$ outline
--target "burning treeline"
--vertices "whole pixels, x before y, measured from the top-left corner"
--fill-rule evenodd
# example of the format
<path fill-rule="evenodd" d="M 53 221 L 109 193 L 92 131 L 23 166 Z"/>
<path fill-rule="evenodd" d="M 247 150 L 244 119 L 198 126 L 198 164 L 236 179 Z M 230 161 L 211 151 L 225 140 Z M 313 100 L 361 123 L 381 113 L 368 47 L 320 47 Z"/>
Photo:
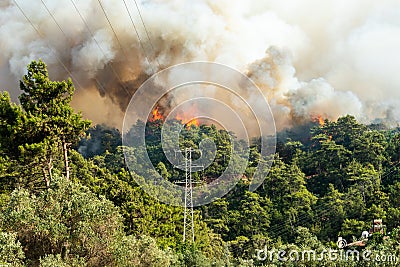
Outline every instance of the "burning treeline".
<path fill-rule="evenodd" d="M 176 120 L 180 121 L 186 125 L 188 127 L 193 126 L 191 125 L 198 126 L 200 125 L 200 120 L 196 118 L 195 117 L 193 113 L 189 110 L 188 109 L 186 113 L 178 113 L 175 118 Z M 159 120 L 163 121 L 165 120 L 165 116 L 161 113 L 160 108 L 159 106 L 155 106 L 148 119 L 150 121 L 155 121 Z M 193 109 L 197 108 L 194 104 Z"/>
<path fill-rule="evenodd" d="M 96 1 L 46 0 L 44 5 L 39 1 L 35 4 L 27 0 L 14 1 L 6 0 L 0 3 L 0 70 L 3 88 L 9 90 L 14 89 L 13 96 L 18 95 L 16 80 L 20 79 L 30 60 L 42 58 L 48 65 L 52 79 L 63 79 L 72 75 L 77 91 L 73 103 L 76 108 L 82 110 L 85 116 L 97 122 L 121 127 L 123 114 L 131 97 L 142 83 L 155 72 L 175 64 L 194 60 L 213 61 L 229 65 L 247 74 L 259 87 L 268 99 L 279 130 L 314 118 L 316 114 L 328 119 L 334 119 L 341 115 L 352 114 L 362 120 L 369 120 L 377 118 L 398 121 L 400 114 L 398 102 L 400 81 L 395 74 L 400 69 L 397 49 L 400 45 L 399 35 L 400 27 L 393 10 L 400 10 L 394 1 L 373 1 L 355 0 L 352 5 L 338 1 L 239 1 L 178 0 L 158 1 L 137 1 L 144 25 L 133 1 L 126 1 L 127 6 L 121 1 L 101 0 L 102 6 Z M 158 106 L 156 117 L 172 109 L 176 97 L 172 91 L 162 103 L 153 103 Z M 184 120 L 189 114 L 180 114 Z M 385 68 L 380 67 L 384 61 Z"/>

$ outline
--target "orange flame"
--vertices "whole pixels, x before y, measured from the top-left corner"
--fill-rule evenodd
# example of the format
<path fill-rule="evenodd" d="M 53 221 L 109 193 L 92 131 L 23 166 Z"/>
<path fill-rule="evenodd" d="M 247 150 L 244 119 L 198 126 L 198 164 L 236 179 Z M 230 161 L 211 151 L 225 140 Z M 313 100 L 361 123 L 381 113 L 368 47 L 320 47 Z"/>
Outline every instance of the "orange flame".
<path fill-rule="evenodd" d="M 157 106 L 152 112 L 152 119 L 151 117 L 150 121 L 163 120 L 163 116 L 159 111 L 159 107 Z"/>
<path fill-rule="evenodd" d="M 175 119 L 180 121 L 183 123 L 187 122 L 185 123 L 186 127 L 195 126 L 199 126 L 200 124 L 199 120 L 194 118 L 193 117 L 192 113 L 194 112 L 192 111 L 190 111 L 186 113 L 178 113 L 175 118 Z M 164 120 L 164 116 L 163 115 L 160 111 L 158 106 L 156 106 L 152 112 L 149 121 L 154 122 L 158 120 Z"/>
<path fill-rule="evenodd" d="M 319 115 L 318 118 L 318 122 L 320 126 L 324 126 L 325 122 L 323 118 L 321 118 L 323 117 Z"/>
<path fill-rule="evenodd" d="M 194 119 L 197 109 L 197 105 L 195 102 L 190 108 L 180 112 L 179 111 L 175 118 L 178 120 L 183 121 L 181 122 L 186 123 L 186 127 L 188 127 L 188 128 L 193 125 L 194 126 L 198 127 L 200 124 L 199 120 L 195 118 Z"/>
<path fill-rule="evenodd" d="M 195 118 L 197 113 L 197 104 L 195 103 L 193 103 L 190 108 L 186 109 L 183 111 L 178 112 L 175 118 L 178 120 L 182 121 L 182 123 L 185 123 L 186 127 L 189 128 L 192 126 L 194 126 L 198 127 L 200 124 L 199 120 Z"/>
<path fill-rule="evenodd" d="M 318 115 L 316 116 L 312 116 L 312 121 L 314 122 L 318 122 L 319 126 L 321 126 L 321 127 L 325 125 L 325 122 L 323 117 L 321 116 L 323 115 Z"/>
<path fill-rule="evenodd" d="M 198 119 L 192 118 L 193 117 L 186 115 L 188 114 L 178 114 L 176 117 L 176 119 L 182 121 L 183 123 L 186 122 L 186 127 L 189 127 L 193 125 L 193 126 L 197 126 L 198 127 L 200 123 L 199 123 Z"/>

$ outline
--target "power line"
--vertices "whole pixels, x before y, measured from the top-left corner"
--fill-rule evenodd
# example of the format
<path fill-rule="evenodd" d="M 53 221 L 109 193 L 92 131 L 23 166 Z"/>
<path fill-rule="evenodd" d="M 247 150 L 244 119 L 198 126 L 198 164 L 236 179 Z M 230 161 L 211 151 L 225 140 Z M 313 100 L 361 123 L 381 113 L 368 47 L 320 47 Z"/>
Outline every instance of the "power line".
<path fill-rule="evenodd" d="M 136 0 L 134 0 L 135 4 L 136 7 L 140 18 L 144 28 L 146 35 L 151 47 L 152 52 L 154 55 L 154 56 L 159 68 L 161 68 L 161 65 L 158 60 L 156 56 L 154 47 L 151 41 L 151 39 L 149 33 L 145 24 L 140 10 L 139 5 L 138 5 Z"/>
<path fill-rule="evenodd" d="M 124 4 L 130 18 L 131 22 L 133 26 L 139 42 L 141 48 L 143 52 L 143 53 L 148 65 L 151 66 L 150 62 L 146 54 L 147 54 L 143 44 L 141 38 L 133 20 L 132 16 L 127 5 L 126 1 L 124 0 L 123 0 Z M 156 71 L 154 70 L 153 70 L 154 72 Z"/>
<path fill-rule="evenodd" d="M 110 27 L 113 32 L 116 39 L 126 59 L 128 58 L 128 57 L 118 37 L 106 12 L 100 0 L 98 0 L 98 2 L 107 20 Z"/>
<path fill-rule="evenodd" d="M 49 14 L 52 18 L 55 23 L 63 34 L 67 41 L 71 43 L 71 41 L 70 39 L 64 31 L 60 25 L 57 21 L 56 19 L 49 9 L 46 4 L 43 0 L 41 0 L 42 3 Z M 97 79 L 97 78 L 94 77 L 94 79 L 95 81 L 104 93 L 106 92 L 104 88 Z"/>
<path fill-rule="evenodd" d="M 106 56 L 105 52 L 104 51 L 94 36 L 93 32 L 91 31 L 89 26 L 81 13 L 75 3 L 74 0 L 70 0 L 80 17 L 92 38 L 95 42 L 104 56 Z M 124 89 L 128 96 L 132 96 L 131 95 L 127 89 L 123 85 L 122 79 L 121 79 L 119 75 L 115 70 L 112 65 L 112 63 L 110 63 L 110 67 L 116 77 L 120 83 L 122 88 Z"/>
<path fill-rule="evenodd" d="M 55 56 L 58 62 L 61 64 L 68 74 L 76 83 L 80 88 L 82 88 L 81 84 L 79 82 L 73 75 L 62 61 L 53 48 L 47 43 L 47 46 Z M 40 38 L 44 39 L 44 37 L 39 30 L 33 23 L 26 14 L 20 6 L 16 0 L 13 0 L 15 4 L 20 11 L 36 32 L 39 36 Z"/>
<path fill-rule="evenodd" d="M 53 15 L 50 11 L 47 6 L 43 0 L 41 0 L 42 3 L 49 14 L 52 18 L 53 20 L 60 30 L 64 35 L 65 36 L 67 37 L 66 33 L 63 30 Z"/>

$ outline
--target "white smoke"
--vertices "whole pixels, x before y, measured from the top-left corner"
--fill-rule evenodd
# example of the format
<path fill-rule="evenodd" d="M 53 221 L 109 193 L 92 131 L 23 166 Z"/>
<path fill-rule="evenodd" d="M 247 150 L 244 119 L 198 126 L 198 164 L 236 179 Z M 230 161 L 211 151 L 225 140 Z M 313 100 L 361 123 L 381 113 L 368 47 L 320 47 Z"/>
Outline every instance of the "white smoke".
<path fill-rule="evenodd" d="M 369 0 L 286 0 L 280 1 L 266 0 L 234 1 L 190 0 L 149 0 L 137 1 L 150 37 L 149 41 L 133 0 L 125 0 L 143 43 L 139 42 L 123 1 L 100 0 L 115 30 L 114 34 L 97 0 L 43 0 L 61 28 L 61 31 L 40 0 L 16 0 L 30 21 L 25 18 L 13 0 L 1 0 L 0 5 L 0 71 L 2 89 L 11 91 L 14 98 L 18 95 L 17 82 L 23 75 L 27 64 L 32 60 L 41 58 L 48 64 L 51 77 L 55 79 L 64 79 L 72 74 L 77 90 L 72 104 L 95 122 L 103 122 L 120 127 L 121 117 L 131 95 L 145 79 L 156 71 L 174 64 L 194 60 L 207 60 L 227 64 L 247 73 L 263 91 L 269 100 L 279 128 L 286 127 L 317 114 L 330 119 L 350 113 L 366 122 L 378 118 L 396 122 L 400 120 L 400 76 L 397 72 L 400 68 L 400 2 L 396 0 L 373 1 Z M 87 25 L 82 20 L 73 3 L 77 6 Z M 69 73 L 63 68 L 62 63 L 68 68 Z M 35 26 L 39 33 L 31 26 L 30 22 Z"/>

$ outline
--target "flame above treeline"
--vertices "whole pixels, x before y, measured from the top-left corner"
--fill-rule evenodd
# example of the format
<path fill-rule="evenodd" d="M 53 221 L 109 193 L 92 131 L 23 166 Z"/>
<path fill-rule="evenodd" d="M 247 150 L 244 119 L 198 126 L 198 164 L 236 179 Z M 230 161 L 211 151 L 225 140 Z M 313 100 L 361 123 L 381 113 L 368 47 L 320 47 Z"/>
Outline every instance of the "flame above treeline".
<path fill-rule="evenodd" d="M 311 120 L 312 122 L 316 122 L 320 125 L 318 126 L 324 126 L 325 124 L 325 119 L 323 115 L 317 115 L 315 116 L 311 116 Z"/>
<path fill-rule="evenodd" d="M 162 120 L 164 120 L 164 116 L 160 113 L 159 108 L 157 105 L 153 110 L 152 113 L 152 117 L 148 119 L 151 121 Z"/>
<path fill-rule="evenodd" d="M 192 110 L 184 112 L 179 112 L 175 117 L 176 120 L 179 121 L 187 127 L 194 126 L 198 127 L 202 124 L 208 124 L 201 120 L 200 120 L 194 116 L 193 116 L 195 108 L 193 106 Z M 164 122 L 166 116 L 163 115 L 159 106 L 155 106 L 148 119 L 148 121 L 153 122 L 160 121 Z M 321 127 L 325 125 L 325 120 L 329 120 L 327 118 L 322 115 L 311 115 L 309 121 L 317 123 Z"/>
<path fill-rule="evenodd" d="M 187 111 L 186 113 L 184 112 L 179 112 L 175 117 L 175 119 L 179 121 L 187 127 L 193 126 L 197 126 L 197 128 L 200 124 L 200 120 L 194 117 L 193 116 L 193 112 Z M 160 108 L 159 106 L 156 106 L 151 113 L 151 115 L 148 120 L 152 122 L 159 121 L 157 120 L 163 121 L 165 120 L 165 116 L 161 113 Z"/>

